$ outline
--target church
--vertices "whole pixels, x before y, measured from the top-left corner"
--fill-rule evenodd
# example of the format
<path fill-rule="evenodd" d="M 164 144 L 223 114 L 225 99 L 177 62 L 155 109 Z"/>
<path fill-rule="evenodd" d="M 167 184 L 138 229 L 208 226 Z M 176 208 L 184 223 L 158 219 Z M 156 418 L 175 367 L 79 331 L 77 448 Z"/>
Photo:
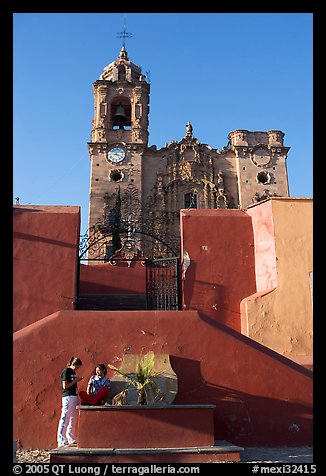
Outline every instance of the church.
<path fill-rule="evenodd" d="M 171 247 L 178 255 L 180 234 L 179 230 L 180 210 L 193 208 L 204 209 L 245 209 L 251 205 L 275 196 L 289 197 L 286 161 L 289 148 L 284 145 L 284 133 L 278 130 L 262 131 L 235 130 L 229 133 L 227 145 L 220 150 L 211 145 L 202 143 L 195 136 L 190 121 L 185 125 L 185 135 L 179 142 L 172 141 L 159 150 L 155 145 L 148 147 L 150 86 L 140 68 L 130 61 L 127 51 L 123 46 L 116 61 L 105 67 L 99 79 L 93 83 L 94 95 L 94 118 L 92 124 L 91 140 L 88 144 L 91 167 L 89 218 L 89 240 L 102 241 L 102 246 L 98 248 L 96 258 L 107 260 L 124 244 L 121 240 L 123 234 L 147 257 L 161 257 L 171 253 Z"/>
<path fill-rule="evenodd" d="M 227 145 L 220 150 L 199 141 L 190 121 L 185 125 L 185 136 L 159 149 L 148 144 L 150 86 L 140 68 L 131 62 L 124 45 L 116 61 L 109 64 L 94 85 L 94 113 L 89 150 L 91 167 L 88 234 L 80 241 L 80 206 L 17 205 L 13 207 L 14 314 L 13 319 L 13 386 L 14 440 L 23 448 L 55 448 L 61 398 L 58 377 L 69 356 L 76 355 L 83 361 L 83 374 L 89 376 L 99 361 L 117 366 L 152 351 L 158 359 L 168 361 L 177 378 L 177 389 L 172 405 L 168 402 L 161 408 L 105 407 L 104 412 L 81 408 L 78 416 L 97 419 L 80 426 L 94 439 L 83 442 L 80 432 L 79 446 L 68 454 L 52 449 L 53 462 L 66 462 L 69 455 L 79 462 L 128 462 L 159 461 L 185 463 L 239 460 L 242 451 L 251 446 L 290 446 L 313 445 L 313 389 L 312 198 L 290 198 L 286 164 L 289 147 L 284 145 L 284 133 L 278 130 L 262 131 L 236 130 L 229 133 Z M 144 438 L 150 430 L 156 438 L 154 451 Z M 111 431 L 111 441 L 99 431 L 90 432 L 89 427 Z M 119 429 L 122 447 L 116 446 Z M 86 390 L 86 378 L 78 389 Z M 117 376 L 108 370 L 111 381 Z M 133 420 L 135 431 L 128 431 Z"/>

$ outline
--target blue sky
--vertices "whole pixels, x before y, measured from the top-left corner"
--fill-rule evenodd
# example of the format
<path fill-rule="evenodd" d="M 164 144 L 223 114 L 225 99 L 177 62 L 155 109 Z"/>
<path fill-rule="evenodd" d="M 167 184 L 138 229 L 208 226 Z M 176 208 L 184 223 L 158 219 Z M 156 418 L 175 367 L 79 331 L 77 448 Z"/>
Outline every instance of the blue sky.
<path fill-rule="evenodd" d="M 126 26 L 133 36 L 126 40 L 126 49 L 132 62 L 140 66 L 151 82 L 149 125 L 149 144 L 161 148 L 171 140 L 180 140 L 185 134 L 186 122 L 191 121 L 193 132 L 199 141 L 219 149 L 228 144 L 228 132 L 238 129 L 265 131 L 276 129 L 285 132 L 284 145 L 291 147 L 287 163 L 291 197 L 312 197 L 313 147 L 313 17 L 312 13 L 15 13 L 14 18 L 14 39 L 13 43 L 14 117 L 13 204 L 18 196 L 21 204 L 42 205 L 79 205 L 82 212 L 82 234 L 87 230 L 90 166 L 87 143 L 90 139 L 93 115 L 93 96 L 92 83 L 97 80 L 105 67 L 117 58 L 123 42 L 117 35 Z"/>

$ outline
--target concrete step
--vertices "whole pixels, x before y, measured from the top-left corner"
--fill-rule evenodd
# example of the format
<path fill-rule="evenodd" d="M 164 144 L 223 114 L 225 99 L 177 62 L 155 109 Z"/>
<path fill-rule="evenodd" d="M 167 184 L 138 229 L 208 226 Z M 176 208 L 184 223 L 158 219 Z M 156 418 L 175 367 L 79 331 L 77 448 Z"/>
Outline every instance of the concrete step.
<path fill-rule="evenodd" d="M 78 300 L 78 310 L 147 310 L 146 294 L 80 294 Z"/>
<path fill-rule="evenodd" d="M 217 440 L 213 446 L 180 447 L 172 448 L 134 448 L 130 449 L 108 448 L 77 448 L 69 447 L 53 449 L 50 453 L 50 463 L 58 464 L 63 463 L 144 463 L 148 464 L 163 463 L 204 463 L 227 462 L 241 462 L 240 456 L 244 448 L 232 444 L 224 440 Z"/>

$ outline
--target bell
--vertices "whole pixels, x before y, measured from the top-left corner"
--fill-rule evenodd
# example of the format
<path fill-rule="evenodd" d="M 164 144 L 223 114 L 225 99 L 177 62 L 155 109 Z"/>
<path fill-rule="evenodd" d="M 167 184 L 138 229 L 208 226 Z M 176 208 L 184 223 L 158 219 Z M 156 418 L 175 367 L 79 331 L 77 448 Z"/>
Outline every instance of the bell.
<path fill-rule="evenodd" d="M 114 116 L 114 120 L 115 124 L 120 125 L 122 125 L 126 123 L 127 121 L 127 117 L 124 109 L 121 105 L 117 107 Z"/>

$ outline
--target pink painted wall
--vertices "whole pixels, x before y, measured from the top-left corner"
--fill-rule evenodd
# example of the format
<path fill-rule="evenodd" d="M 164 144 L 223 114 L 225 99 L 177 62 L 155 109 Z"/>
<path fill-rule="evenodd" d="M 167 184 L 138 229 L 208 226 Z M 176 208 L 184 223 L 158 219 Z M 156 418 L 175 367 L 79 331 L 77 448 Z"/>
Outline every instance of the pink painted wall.
<path fill-rule="evenodd" d="M 79 372 L 85 379 L 79 385 L 79 389 L 85 389 L 89 377 L 96 363 L 100 362 L 117 364 L 125 353 L 144 353 L 151 351 L 170 354 L 171 365 L 178 377 L 178 393 L 174 404 L 215 404 L 214 422 L 216 439 L 223 439 L 239 445 L 312 445 L 312 373 L 233 330 L 222 325 L 208 315 L 194 311 L 60 311 L 16 332 L 14 336 L 14 436 L 24 448 L 56 448 L 56 431 L 61 409 L 60 374 L 68 359 L 74 355 L 80 357 L 84 363 Z"/>
<path fill-rule="evenodd" d="M 308 198 L 274 197 L 267 202 L 248 208 L 247 212 L 252 218 L 255 242 L 257 287 L 261 294 L 248 295 L 244 300 L 241 307 L 242 313 L 243 332 L 249 337 L 296 362 L 311 368 L 313 364 L 313 315 L 311 274 L 313 270 L 313 200 Z"/>
<path fill-rule="evenodd" d="M 14 331 L 22 328 L 60 309 L 72 309 L 74 293 L 76 266 L 76 258 L 78 250 L 80 222 L 80 208 L 69 206 L 14 206 L 13 229 L 13 278 L 14 294 L 13 325 Z"/>
<path fill-rule="evenodd" d="M 276 287 L 278 283 L 277 278 L 277 271 L 274 228 L 272 206 L 272 200 L 267 201 L 247 209 L 246 213 L 252 217 L 255 248 L 255 268 L 257 292 L 271 290 Z"/>
<path fill-rule="evenodd" d="M 237 210 L 225 210 L 191 209 L 181 211 L 181 230 L 182 256 L 186 251 L 190 258 L 190 264 L 185 273 L 184 282 L 184 301 L 185 309 L 194 309 L 202 311 L 213 319 L 238 331 L 241 331 L 240 312 L 240 303 L 243 298 L 256 292 L 254 252 L 254 240 L 251 219 L 245 212 Z"/>

